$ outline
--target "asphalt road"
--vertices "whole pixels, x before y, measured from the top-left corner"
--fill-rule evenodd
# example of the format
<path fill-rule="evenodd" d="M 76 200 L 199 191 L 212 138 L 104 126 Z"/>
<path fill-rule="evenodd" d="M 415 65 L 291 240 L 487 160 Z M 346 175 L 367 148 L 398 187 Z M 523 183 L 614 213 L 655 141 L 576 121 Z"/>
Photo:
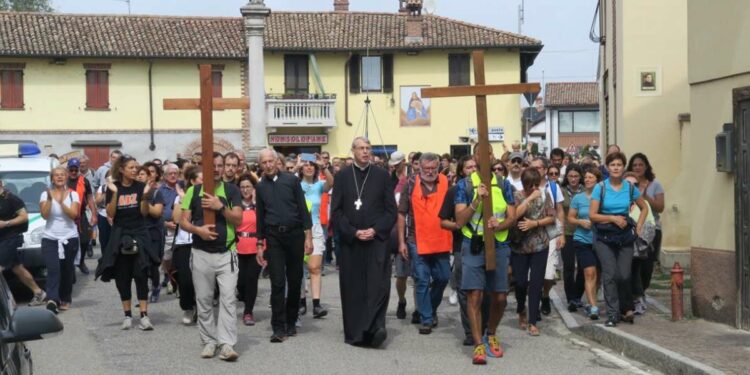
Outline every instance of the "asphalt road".
<path fill-rule="evenodd" d="M 241 324 L 241 308 L 238 308 L 239 341 L 235 348 L 241 354 L 237 363 L 226 363 L 216 359 L 201 359 L 199 335 L 195 326 L 186 327 L 180 323 L 181 312 L 176 298 L 163 292 L 161 301 L 150 306 L 148 311 L 156 330 L 147 333 L 136 329 L 122 332 L 119 328 L 123 316 L 114 283 L 94 282 L 92 276 L 77 275 L 72 309 L 59 315 L 66 328 L 60 336 L 30 343 L 36 374 L 304 374 L 308 373 L 333 374 L 453 374 L 494 372 L 536 374 L 603 374 L 656 373 L 644 365 L 625 359 L 581 339 L 567 330 L 555 312 L 540 324 L 542 336 L 533 338 L 516 328 L 515 303 L 511 301 L 499 332 L 505 351 L 505 358 L 489 360 L 488 366 L 472 366 L 470 357 L 472 348 L 460 346 L 463 335 L 458 318 L 458 308 L 447 303 L 448 290 L 439 311 L 440 325 L 430 336 L 419 335 L 416 326 L 395 318 L 396 294 L 393 287 L 387 325 L 389 335 L 383 349 L 356 348 L 345 344 L 343 338 L 337 273 L 331 269 L 323 279 L 323 302 L 330 314 L 320 321 L 306 315 L 298 335 L 281 344 L 270 344 L 269 280 L 261 278 L 259 295 L 255 310 L 257 325 L 249 328 Z M 95 260 L 87 262 L 93 271 Z M 409 313 L 414 308 L 409 300 Z"/>

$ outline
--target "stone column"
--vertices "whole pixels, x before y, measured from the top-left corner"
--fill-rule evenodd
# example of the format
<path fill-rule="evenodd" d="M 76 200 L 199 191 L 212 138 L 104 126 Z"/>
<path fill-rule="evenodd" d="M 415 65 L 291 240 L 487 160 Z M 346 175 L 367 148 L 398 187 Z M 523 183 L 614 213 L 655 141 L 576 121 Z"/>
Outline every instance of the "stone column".
<path fill-rule="evenodd" d="M 244 21 L 248 52 L 248 81 L 250 105 L 249 115 L 250 131 L 250 148 L 247 152 L 246 160 L 251 161 L 256 161 L 258 152 L 267 146 L 265 89 L 264 76 L 264 43 L 263 38 L 266 20 L 271 11 L 265 5 L 263 0 L 250 0 L 241 10 Z"/>

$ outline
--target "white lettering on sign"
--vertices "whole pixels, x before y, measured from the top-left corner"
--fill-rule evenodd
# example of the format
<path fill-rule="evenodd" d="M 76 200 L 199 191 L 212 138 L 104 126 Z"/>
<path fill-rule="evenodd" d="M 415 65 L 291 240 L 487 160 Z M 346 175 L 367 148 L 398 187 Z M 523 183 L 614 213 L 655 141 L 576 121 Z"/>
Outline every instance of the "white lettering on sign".
<path fill-rule="evenodd" d="M 491 142 L 504 142 L 504 127 L 489 127 L 488 130 L 488 140 Z M 469 136 L 474 137 L 478 137 L 477 128 L 468 128 Z"/>
<path fill-rule="evenodd" d="M 269 144 L 275 145 L 286 144 L 314 145 L 328 144 L 328 136 L 324 134 L 318 135 L 277 135 L 273 134 L 268 136 Z"/>

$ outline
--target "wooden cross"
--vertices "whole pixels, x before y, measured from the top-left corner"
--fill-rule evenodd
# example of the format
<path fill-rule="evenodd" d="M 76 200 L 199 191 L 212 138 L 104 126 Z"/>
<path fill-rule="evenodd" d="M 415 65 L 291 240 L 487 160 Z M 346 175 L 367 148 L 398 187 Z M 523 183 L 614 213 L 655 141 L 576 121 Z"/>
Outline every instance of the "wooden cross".
<path fill-rule="evenodd" d="M 163 99 L 163 108 L 166 110 L 194 110 L 199 109 L 201 112 L 201 142 L 203 182 L 203 192 L 210 194 L 214 194 L 213 165 L 213 110 L 241 109 L 249 109 L 250 103 L 248 97 L 234 98 L 213 98 L 212 66 L 208 64 L 202 64 L 199 66 L 200 72 L 200 99 Z M 204 224 L 215 224 L 215 214 L 213 210 L 208 209 L 204 209 Z"/>
<path fill-rule="evenodd" d="M 477 126 L 479 150 L 479 171 L 482 183 L 487 187 L 491 187 L 491 177 L 488 133 L 487 104 L 486 100 L 488 95 L 507 94 L 521 94 L 529 92 L 538 93 L 542 89 L 538 83 L 491 85 L 485 85 L 484 51 L 474 51 L 472 55 L 474 70 L 475 86 L 461 86 L 437 88 L 422 88 L 421 93 L 423 98 L 437 98 L 471 96 L 476 96 Z M 485 239 L 494 239 L 494 231 L 488 227 L 489 220 L 492 215 L 492 194 L 488 198 L 484 199 L 482 207 Z M 495 240 L 485 240 L 486 270 L 491 271 L 495 270 Z"/>

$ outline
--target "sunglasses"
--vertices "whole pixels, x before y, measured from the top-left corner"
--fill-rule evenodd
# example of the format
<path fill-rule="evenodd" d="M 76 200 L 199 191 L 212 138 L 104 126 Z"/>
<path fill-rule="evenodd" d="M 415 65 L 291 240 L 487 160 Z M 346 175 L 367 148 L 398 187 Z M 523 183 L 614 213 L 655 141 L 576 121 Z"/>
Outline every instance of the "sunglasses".
<path fill-rule="evenodd" d="M 68 168 L 68 171 L 73 172 L 78 172 L 79 170 L 79 168 L 74 167 L 72 168 Z"/>
<path fill-rule="evenodd" d="M 559 175 L 559 173 L 557 172 L 550 172 L 549 171 L 548 176 L 553 176 L 558 177 Z"/>
<path fill-rule="evenodd" d="M 495 172 L 504 172 L 504 168 L 500 167 L 495 167 L 491 169 Z"/>
<path fill-rule="evenodd" d="M 522 164 L 523 162 L 523 160 L 521 159 L 515 158 L 517 159 L 513 159 L 512 158 L 511 163 L 516 164 Z"/>
<path fill-rule="evenodd" d="M 287 169 L 286 167 L 287 171 L 291 171 L 295 168 L 293 167 L 287 167 Z"/>

